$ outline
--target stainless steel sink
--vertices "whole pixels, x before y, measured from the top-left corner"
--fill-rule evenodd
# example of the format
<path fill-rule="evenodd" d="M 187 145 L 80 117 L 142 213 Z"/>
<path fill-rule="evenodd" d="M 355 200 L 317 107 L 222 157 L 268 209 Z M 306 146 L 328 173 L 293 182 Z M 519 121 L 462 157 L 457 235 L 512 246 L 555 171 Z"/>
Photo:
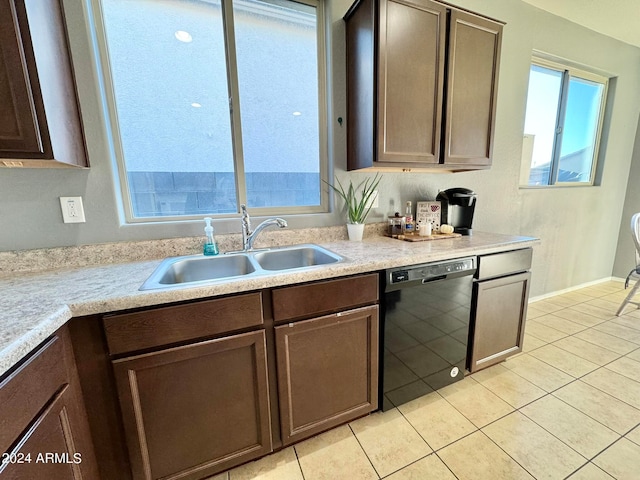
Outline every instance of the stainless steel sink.
<path fill-rule="evenodd" d="M 142 285 L 141 290 L 161 288 L 174 285 L 180 285 L 188 283 L 218 281 L 251 274 L 257 270 L 247 254 L 235 254 L 234 255 L 177 257 L 163 261 L 153 274 Z"/>
<path fill-rule="evenodd" d="M 254 256 L 261 268 L 271 271 L 275 271 L 324 265 L 335 263 L 340 261 L 343 258 L 336 254 L 316 245 L 300 245 L 302 246 L 288 247 L 255 253 Z"/>
<path fill-rule="evenodd" d="M 301 270 L 315 268 L 336 263 L 342 261 L 342 257 L 317 245 L 311 244 L 299 245 L 258 251 L 240 252 L 210 256 L 197 255 L 165 259 L 139 289 L 144 290 L 179 288 L 189 286 L 214 284 L 240 278 L 249 278 L 268 275 L 287 270 L 296 269 Z"/>

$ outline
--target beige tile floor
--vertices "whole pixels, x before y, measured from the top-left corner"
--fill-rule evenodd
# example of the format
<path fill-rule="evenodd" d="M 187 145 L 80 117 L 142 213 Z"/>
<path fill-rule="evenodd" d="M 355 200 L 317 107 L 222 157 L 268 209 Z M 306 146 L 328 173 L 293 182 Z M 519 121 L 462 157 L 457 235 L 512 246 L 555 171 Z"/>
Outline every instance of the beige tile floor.
<path fill-rule="evenodd" d="M 530 304 L 523 352 L 502 363 L 467 377 L 462 381 L 383 413 L 375 413 L 263 458 L 216 476 L 214 480 L 260 479 L 289 480 L 343 479 L 438 480 L 562 479 L 581 480 L 611 479 L 640 480 L 640 310 L 627 309 L 623 317 L 615 317 L 615 312 L 625 295 L 621 282 L 607 282 Z"/>

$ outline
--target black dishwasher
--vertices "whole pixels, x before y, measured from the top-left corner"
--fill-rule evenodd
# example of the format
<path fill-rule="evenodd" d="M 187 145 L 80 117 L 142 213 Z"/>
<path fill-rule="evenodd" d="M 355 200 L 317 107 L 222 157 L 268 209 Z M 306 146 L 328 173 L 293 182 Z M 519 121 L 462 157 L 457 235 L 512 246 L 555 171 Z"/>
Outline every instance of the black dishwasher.
<path fill-rule="evenodd" d="M 380 395 L 379 404 L 384 411 L 464 378 L 466 364 L 473 276 L 476 270 L 476 257 L 466 257 L 459 259 L 415 265 L 385 270 L 382 274 L 381 316 L 380 383 Z"/>

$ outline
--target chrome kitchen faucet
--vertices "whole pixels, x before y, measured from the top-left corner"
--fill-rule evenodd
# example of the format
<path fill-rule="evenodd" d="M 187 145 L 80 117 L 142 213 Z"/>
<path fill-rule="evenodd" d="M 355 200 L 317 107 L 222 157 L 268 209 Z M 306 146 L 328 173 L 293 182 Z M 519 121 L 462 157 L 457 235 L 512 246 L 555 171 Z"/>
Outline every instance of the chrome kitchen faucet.
<path fill-rule="evenodd" d="M 245 205 L 241 204 L 242 220 L 242 238 L 243 246 L 242 250 L 245 252 L 253 250 L 253 243 L 261 231 L 270 226 L 278 226 L 279 228 L 283 228 L 287 227 L 287 223 L 284 219 L 277 217 L 268 218 L 257 226 L 255 230 L 251 231 L 251 221 Z"/>

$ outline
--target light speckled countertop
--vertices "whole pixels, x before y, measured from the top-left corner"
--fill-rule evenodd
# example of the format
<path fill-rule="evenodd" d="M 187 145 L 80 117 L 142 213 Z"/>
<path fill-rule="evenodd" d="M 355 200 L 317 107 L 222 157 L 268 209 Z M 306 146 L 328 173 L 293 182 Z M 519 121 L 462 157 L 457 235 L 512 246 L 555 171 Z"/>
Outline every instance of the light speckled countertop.
<path fill-rule="evenodd" d="M 375 235 L 360 242 L 350 242 L 346 240 L 336 240 L 319 244 L 344 257 L 344 261 L 333 265 L 317 267 L 303 272 L 286 271 L 249 279 L 239 279 L 207 286 L 189 287 L 164 291 L 139 291 L 139 288 L 159 264 L 159 260 L 67 269 L 38 273 L 19 273 L 0 279 L 0 376 L 7 371 L 29 352 L 73 317 L 95 314 L 214 296 L 374 271 L 394 267 L 454 258 L 470 255 L 478 255 L 534 246 L 540 241 L 530 237 L 475 232 L 472 236 L 452 239 L 422 242 L 404 242 Z"/>

